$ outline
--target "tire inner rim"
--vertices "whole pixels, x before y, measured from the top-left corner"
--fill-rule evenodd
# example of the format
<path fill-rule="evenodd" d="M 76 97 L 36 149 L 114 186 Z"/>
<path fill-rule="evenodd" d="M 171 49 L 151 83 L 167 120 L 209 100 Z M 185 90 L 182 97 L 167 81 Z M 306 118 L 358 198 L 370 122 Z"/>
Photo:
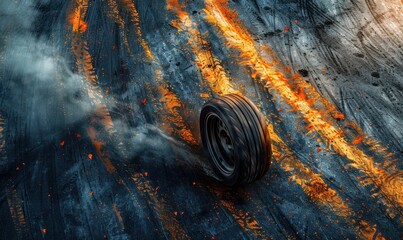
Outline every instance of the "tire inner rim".
<path fill-rule="evenodd" d="M 233 142 L 231 138 L 227 127 L 221 119 L 220 117 L 213 113 L 210 113 L 206 119 L 206 127 L 205 131 L 207 138 L 207 142 L 208 150 L 211 156 L 213 161 L 220 171 L 220 172 L 226 176 L 229 176 L 233 174 L 235 168 L 234 151 Z"/>

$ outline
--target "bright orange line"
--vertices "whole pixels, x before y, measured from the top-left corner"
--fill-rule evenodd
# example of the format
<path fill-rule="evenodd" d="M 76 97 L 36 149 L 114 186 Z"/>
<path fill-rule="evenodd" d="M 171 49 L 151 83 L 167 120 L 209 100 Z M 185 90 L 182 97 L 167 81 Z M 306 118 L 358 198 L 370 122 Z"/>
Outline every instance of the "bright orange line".
<path fill-rule="evenodd" d="M 142 32 L 141 27 L 141 23 L 139 18 L 139 14 L 137 10 L 133 1 L 131 0 L 121 0 L 125 6 L 130 12 L 130 14 L 132 21 L 134 25 L 135 31 L 140 41 L 140 44 L 143 48 L 145 52 L 146 56 L 149 61 L 153 61 L 154 57 L 148 44 L 144 38 Z"/>
<path fill-rule="evenodd" d="M 180 100 L 177 96 L 167 89 L 167 87 L 161 84 L 158 88 L 161 94 L 161 98 L 160 98 L 159 102 L 163 103 L 165 111 L 166 112 L 163 117 L 163 120 L 167 121 L 173 124 L 176 130 L 172 130 L 177 133 L 183 140 L 192 145 L 196 145 L 197 142 L 190 130 L 186 126 L 186 124 L 184 120 L 181 116 L 178 109 L 183 108 L 182 104 Z"/>
<path fill-rule="evenodd" d="M 225 38 L 228 46 L 238 50 L 242 59 L 241 64 L 249 67 L 255 71 L 255 75 L 260 75 L 260 81 L 266 88 L 274 90 L 280 94 L 285 101 L 302 115 L 312 128 L 328 141 L 328 143 L 336 152 L 352 161 L 350 165 L 365 173 L 369 179 L 391 203 L 399 207 L 403 207 L 403 181 L 396 180 L 395 178 L 400 178 L 399 174 L 395 175 L 390 175 L 383 169 L 375 165 L 373 159 L 367 155 L 361 150 L 347 141 L 343 136 L 343 132 L 335 127 L 330 123 L 323 119 L 320 112 L 312 107 L 312 102 L 294 92 L 289 85 L 286 78 L 272 67 L 273 63 L 268 62 L 262 58 L 256 49 L 252 38 L 246 30 L 238 25 L 234 19 L 238 19 L 236 13 L 227 8 L 228 2 L 224 0 L 212 1 L 214 0 L 206 0 L 206 6 L 205 11 L 207 21 L 219 28 Z"/>

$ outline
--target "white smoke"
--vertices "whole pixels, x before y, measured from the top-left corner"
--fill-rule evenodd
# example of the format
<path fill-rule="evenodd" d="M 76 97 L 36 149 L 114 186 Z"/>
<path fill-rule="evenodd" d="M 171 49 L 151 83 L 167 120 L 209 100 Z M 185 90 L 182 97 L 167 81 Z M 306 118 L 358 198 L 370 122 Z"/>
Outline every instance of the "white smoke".
<path fill-rule="evenodd" d="M 69 68 L 69 62 L 63 57 L 63 53 L 59 46 L 63 46 L 63 42 L 54 42 L 46 36 L 36 36 L 34 23 L 39 17 L 38 6 L 49 3 L 49 0 L 18 0 L 14 1 L 0 1 L 0 32 L 4 34 L 0 38 L 1 49 L 4 61 L 0 66 L 3 77 L 0 82 L 0 90 L 3 89 L 7 99 L 0 108 L 15 112 L 20 118 L 26 118 L 26 124 L 38 124 L 27 128 L 28 132 L 35 139 L 39 135 L 49 138 L 57 131 L 62 132 L 69 126 L 87 118 L 94 110 L 88 98 L 88 94 L 84 89 L 84 81 L 88 81 L 84 77 L 74 73 Z M 191 165 L 206 168 L 205 161 L 200 161 L 200 156 L 191 152 L 189 148 L 169 136 L 153 125 L 145 125 L 138 127 L 130 127 L 127 123 L 114 119 L 114 130 L 118 140 L 112 144 L 122 158 L 130 161 L 144 155 L 153 155 L 158 159 L 173 159 L 174 151 L 180 164 Z M 7 159 L 6 162 L 0 162 L 0 173 L 3 166 L 16 164 Z M 51 117 L 55 115 L 64 116 L 59 120 Z M 21 102 L 25 103 L 25 108 L 21 107 Z M 28 120 L 28 116 L 34 116 Z"/>
<path fill-rule="evenodd" d="M 92 110 L 87 94 L 83 90 L 83 77 L 73 73 L 69 68 L 67 60 L 62 57 L 62 50 L 59 46 L 63 45 L 44 36 L 40 36 L 35 31 L 35 23 L 39 16 L 38 7 L 49 3 L 49 0 L 17 0 L 15 1 L 0 1 L 0 84 L 1 102 L 0 111 L 5 118 L 12 116 L 26 126 L 28 132 L 24 133 L 24 137 L 29 138 L 27 143 L 36 141 L 35 137 L 42 136 L 41 141 L 52 138 L 52 134 L 63 131 L 67 126 L 75 123 L 85 118 Z M 6 159 L 0 162 L 0 172 L 16 163 L 11 159 Z"/>
<path fill-rule="evenodd" d="M 83 78 L 71 72 L 68 67 L 67 61 L 61 56 L 60 49 L 48 39 L 35 36 L 33 23 L 34 24 L 38 15 L 37 6 L 49 3 L 44 0 L 35 1 L 31 0 L 22 0 L 18 1 L 0 1 L 0 32 L 3 33 L 2 44 L 3 54 L 2 75 L 1 84 L 7 95 L 9 97 L 5 107 L 9 109 L 18 110 L 12 105 L 24 98 L 26 102 L 30 102 L 30 111 L 34 112 L 39 116 L 47 116 L 59 106 L 63 106 L 66 114 L 65 122 L 72 123 L 82 119 L 91 109 L 86 94 L 83 93 Z M 26 114 L 25 111 L 18 114 Z"/>

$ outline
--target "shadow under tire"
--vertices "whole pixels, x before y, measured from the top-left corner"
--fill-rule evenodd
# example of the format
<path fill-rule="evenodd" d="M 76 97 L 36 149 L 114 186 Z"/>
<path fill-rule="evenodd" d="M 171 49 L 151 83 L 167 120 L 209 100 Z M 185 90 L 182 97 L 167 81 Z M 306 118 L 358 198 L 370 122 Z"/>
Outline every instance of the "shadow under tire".
<path fill-rule="evenodd" d="M 271 157 L 272 155 L 270 138 L 266 123 L 262 115 L 254 104 L 248 99 L 242 96 L 235 94 L 228 94 L 212 99 L 205 103 L 201 111 L 200 118 L 200 130 L 201 138 L 204 149 L 208 154 L 214 170 L 222 183 L 229 186 L 233 186 L 250 183 L 262 177 L 267 171 L 271 163 Z"/>

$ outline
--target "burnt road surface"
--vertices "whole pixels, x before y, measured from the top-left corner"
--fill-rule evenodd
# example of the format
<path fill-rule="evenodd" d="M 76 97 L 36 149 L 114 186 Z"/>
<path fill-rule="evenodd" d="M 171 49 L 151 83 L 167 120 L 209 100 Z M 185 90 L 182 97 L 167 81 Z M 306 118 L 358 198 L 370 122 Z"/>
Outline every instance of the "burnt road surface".
<path fill-rule="evenodd" d="M 403 112 L 403 3 L 398 0 L 313 0 L 201 0 L 14 0 L 0 2 L 0 239 L 189 239 L 402 239 L 403 225 Z M 238 93 L 251 99 L 266 117 L 272 139 L 273 157 L 272 165 L 263 179 L 234 190 L 223 188 L 218 184 L 200 147 L 198 120 L 201 107 L 208 99 L 227 93 Z"/>

